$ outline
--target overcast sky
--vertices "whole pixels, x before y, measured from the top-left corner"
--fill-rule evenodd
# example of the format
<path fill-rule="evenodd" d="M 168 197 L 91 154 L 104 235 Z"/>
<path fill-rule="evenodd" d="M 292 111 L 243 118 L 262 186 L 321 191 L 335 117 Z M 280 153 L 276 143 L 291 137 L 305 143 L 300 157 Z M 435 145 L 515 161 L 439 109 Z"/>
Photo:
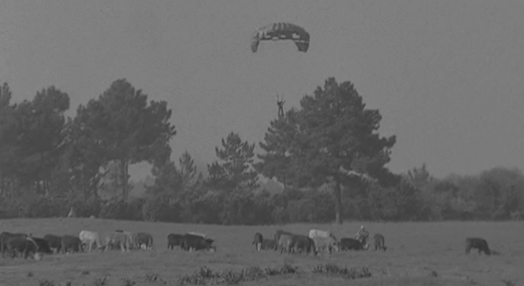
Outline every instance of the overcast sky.
<path fill-rule="evenodd" d="M 166 100 L 173 111 L 172 121 L 178 132 L 171 143 L 175 161 L 186 149 L 202 167 L 216 159 L 214 148 L 233 130 L 252 143 L 262 141 L 270 121 L 277 116 L 276 93 L 284 95 L 286 109 L 299 106 L 299 101 L 304 94 L 310 94 L 329 77 L 334 76 L 338 82 L 351 81 L 370 108 L 379 109 L 383 117 L 380 132 L 383 136 L 397 135 L 389 166 L 393 172 L 402 172 L 425 163 L 432 174 L 441 177 L 450 173 L 473 174 L 497 166 L 524 168 L 524 0 L 382 0 L 299 1 L 291 0 L 225 0 L 221 1 L 133 0 L 1 0 L 0 5 L 0 82 L 8 82 L 13 92 L 14 102 L 33 98 L 37 91 L 52 85 L 69 94 L 71 101 L 70 117 L 75 114 L 77 106 L 99 96 L 117 79 L 126 78 L 135 88 L 144 90 L 151 100 Z M 292 41 L 262 42 L 256 54 L 250 51 L 250 34 L 259 27 L 278 21 L 291 22 L 303 27 L 312 35 L 308 53 L 299 53 Z M 147 169 L 142 167 L 133 170 L 137 177 L 143 176 Z"/>

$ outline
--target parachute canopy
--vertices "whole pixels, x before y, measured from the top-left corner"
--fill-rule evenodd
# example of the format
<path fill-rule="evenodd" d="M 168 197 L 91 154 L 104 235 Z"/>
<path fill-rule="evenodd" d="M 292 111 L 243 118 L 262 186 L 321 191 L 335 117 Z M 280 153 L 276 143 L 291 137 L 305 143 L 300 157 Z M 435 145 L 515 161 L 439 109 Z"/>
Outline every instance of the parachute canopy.
<path fill-rule="evenodd" d="M 260 41 L 267 40 L 293 40 L 297 47 L 300 52 L 307 52 L 309 45 L 310 35 L 302 27 L 289 23 L 280 22 L 267 25 L 256 30 L 251 38 L 251 48 L 252 52 L 257 52 L 258 46 Z"/>

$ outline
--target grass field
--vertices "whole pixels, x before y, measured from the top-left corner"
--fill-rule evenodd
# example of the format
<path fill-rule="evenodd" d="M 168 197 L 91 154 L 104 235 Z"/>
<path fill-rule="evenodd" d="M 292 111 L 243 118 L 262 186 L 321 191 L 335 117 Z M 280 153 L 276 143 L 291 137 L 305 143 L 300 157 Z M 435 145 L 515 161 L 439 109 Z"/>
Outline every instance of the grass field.
<path fill-rule="evenodd" d="M 124 285 L 122 278 L 135 281 L 137 285 L 161 285 L 157 282 L 146 280 L 147 275 L 167 281 L 167 285 L 177 285 L 180 277 L 194 272 L 202 266 L 206 266 L 213 270 L 240 270 L 250 266 L 269 267 L 279 267 L 286 263 L 298 267 L 298 272 L 245 283 L 241 285 L 462 285 L 522 285 L 524 281 L 524 224 L 520 222 L 459 222 L 425 223 L 364 223 L 371 235 L 379 231 L 386 237 L 387 252 L 364 251 L 360 252 L 339 252 L 330 256 L 324 253 L 320 256 L 288 255 L 272 251 L 256 252 L 251 243 L 255 232 L 260 232 L 266 237 L 271 237 L 278 228 L 306 235 L 310 228 L 330 230 L 338 237 L 354 236 L 361 223 L 348 223 L 340 225 L 299 224 L 280 226 L 219 226 L 121 221 L 92 219 L 24 219 L 0 220 L 0 231 L 21 232 L 30 232 L 35 236 L 41 237 L 46 234 L 69 234 L 76 235 L 82 230 L 93 230 L 103 234 L 118 229 L 149 232 L 154 236 L 154 250 L 138 250 L 126 253 L 115 251 L 86 253 L 67 255 L 47 255 L 40 261 L 17 259 L 0 259 L 0 285 L 37 285 L 44 280 L 53 281 L 58 285 L 70 280 L 73 285 L 96 285 L 95 281 L 107 276 L 106 285 Z M 216 240 L 217 252 L 184 252 L 179 249 L 167 250 L 167 234 L 172 233 L 183 233 L 188 231 L 201 232 Z M 339 277 L 314 274 L 310 271 L 317 265 L 331 263 L 346 267 L 365 266 L 371 271 L 372 277 L 348 281 Z M 464 241 L 467 236 L 478 236 L 486 238 L 491 248 L 501 255 L 479 256 L 476 250 L 467 257 L 464 252 Z"/>

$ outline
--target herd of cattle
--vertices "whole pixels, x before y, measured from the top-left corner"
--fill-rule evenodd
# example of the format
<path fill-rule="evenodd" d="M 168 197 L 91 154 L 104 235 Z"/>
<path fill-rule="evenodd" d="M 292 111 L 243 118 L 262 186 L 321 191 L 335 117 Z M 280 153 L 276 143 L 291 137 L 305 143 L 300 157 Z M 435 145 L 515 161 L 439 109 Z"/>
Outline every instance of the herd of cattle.
<path fill-rule="evenodd" d="M 98 233 L 93 231 L 82 230 L 78 236 L 70 235 L 64 235 L 60 236 L 51 234 L 47 234 L 43 238 L 35 237 L 30 234 L 3 232 L 0 235 L 0 249 L 3 258 L 8 257 L 14 258 L 21 257 L 25 259 L 32 257 L 36 260 L 40 260 L 44 254 L 55 254 L 59 253 L 66 254 L 80 252 L 90 252 L 95 249 L 105 251 L 113 249 L 120 249 L 123 253 L 132 249 L 151 249 L 153 246 L 153 238 L 151 234 L 143 232 L 133 233 L 128 231 L 118 230 L 106 235 L 104 242 Z M 214 251 L 216 249 L 213 245 L 213 239 L 207 238 L 203 234 L 195 233 L 187 233 L 182 235 L 178 234 L 168 234 L 168 248 L 173 249 L 174 246 L 178 246 L 184 250 L 202 250 L 202 249 Z"/>
<path fill-rule="evenodd" d="M 82 230 L 78 236 L 68 235 L 59 236 L 47 233 L 43 238 L 34 237 L 30 234 L 2 232 L 0 236 L 0 246 L 2 257 L 22 257 L 26 259 L 30 256 L 37 260 L 41 259 L 44 254 L 85 252 L 90 252 L 94 249 L 105 251 L 113 249 L 119 249 L 123 252 L 133 249 L 151 249 L 153 245 L 153 237 L 148 233 L 143 232 L 133 233 L 128 231 L 118 230 L 106 235 L 104 242 L 97 232 Z M 338 240 L 331 232 L 315 229 L 311 229 L 307 235 L 295 234 L 282 230 L 277 230 L 272 239 L 267 239 L 257 232 L 254 237 L 253 243 L 257 251 L 264 250 L 280 250 L 280 253 L 303 253 L 316 255 L 324 251 L 329 253 L 347 250 L 366 250 L 370 247 L 366 241 L 368 237 L 348 238 L 342 238 Z M 207 237 L 203 234 L 191 232 L 183 234 L 168 234 L 167 239 L 167 248 L 172 249 L 177 246 L 186 251 L 199 250 L 216 251 L 213 239 Z M 466 255 L 474 248 L 490 256 L 491 252 L 485 239 L 479 238 L 466 238 Z M 386 250 L 384 236 L 378 233 L 373 236 L 375 250 Z"/>
<path fill-rule="evenodd" d="M 370 247 L 367 241 L 367 236 L 351 238 L 341 238 L 339 241 L 331 232 L 315 229 L 311 229 L 307 235 L 295 234 L 281 230 L 277 230 L 272 239 L 265 239 L 261 233 L 255 233 L 253 243 L 257 251 L 264 250 L 280 250 L 280 253 L 300 253 L 304 252 L 307 254 L 311 253 L 316 255 L 324 251 L 330 253 L 334 251 L 357 250 L 366 250 Z M 466 239 L 465 247 L 466 255 L 470 253 L 471 249 L 477 249 L 480 255 L 483 251 L 487 255 L 491 255 L 491 251 L 486 240 L 478 237 L 470 237 Z M 384 236 L 377 232 L 373 237 L 373 243 L 375 251 L 380 250 L 386 251 L 385 240 Z"/>
<path fill-rule="evenodd" d="M 258 233 L 255 234 L 253 243 L 257 251 L 264 250 L 280 250 L 280 253 L 303 253 L 317 255 L 323 251 L 329 253 L 348 250 L 364 250 L 368 249 L 367 237 L 355 238 L 341 238 L 339 241 L 331 232 L 317 229 L 311 229 L 307 235 L 295 234 L 282 230 L 277 230 L 272 239 L 265 239 L 262 234 Z M 375 250 L 386 250 L 385 241 L 383 234 L 378 233 L 374 235 L 374 246 Z"/>

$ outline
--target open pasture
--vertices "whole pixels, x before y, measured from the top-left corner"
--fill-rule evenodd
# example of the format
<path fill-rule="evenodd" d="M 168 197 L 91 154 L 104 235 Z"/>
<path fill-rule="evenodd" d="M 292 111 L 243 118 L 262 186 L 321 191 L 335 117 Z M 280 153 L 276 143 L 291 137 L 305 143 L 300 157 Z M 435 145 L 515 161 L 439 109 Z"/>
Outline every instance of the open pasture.
<path fill-rule="evenodd" d="M 82 230 L 98 231 L 102 236 L 119 228 L 136 233 L 140 231 L 152 233 L 155 247 L 151 250 L 137 250 L 125 253 L 118 251 L 99 252 L 64 255 L 47 255 L 40 261 L 18 259 L 0 258 L 0 285 L 37 285 L 44 280 L 54 281 L 57 285 L 69 280 L 74 285 L 93 285 L 96 279 L 107 277 L 107 285 L 123 285 L 122 278 L 136 281 L 136 285 L 158 285 L 143 278 L 156 275 L 170 285 L 176 285 L 179 277 L 186 274 L 191 274 L 202 266 L 206 266 L 213 270 L 238 270 L 253 266 L 276 268 L 288 263 L 299 268 L 299 274 L 291 274 L 245 283 L 247 285 L 328 285 L 347 285 L 348 281 L 341 278 L 312 274 L 311 269 L 320 264 L 332 263 L 342 266 L 367 266 L 372 274 L 371 278 L 352 280 L 352 285 L 509 285 L 519 285 L 524 282 L 524 225 L 520 222 L 450 222 L 424 223 L 364 223 L 371 237 L 378 232 L 384 234 L 387 248 L 387 252 L 376 252 L 372 250 L 358 252 L 352 251 L 334 253 L 330 256 L 324 252 L 320 256 L 290 255 L 272 251 L 256 252 L 252 242 L 255 231 L 270 239 L 278 228 L 306 235 L 311 228 L 330 230 L 338 237 L 352 237 L 362 223 L 347 223 L 343 225 L 297 224 L 281 226 L 222 226 L 140 222 L 75 218 L 49 219 L 24 219 L 0 220 L 0 231 L 19 232 L 30 232 L 37 237 L 42 237 L 46 234 L 66 234 L 77 235 Z M 179 249 L 167 250 L 167 234 L 172 233 L 184 233 L 190 231 L 200 232 L 215 240 L 217 252 L 186 252 Z M 479 256 L 475 249 L 466 257 L 464 241 L 468 236 L 478 236 L 487 239 L 490 248 L 501 254 L 489 256 Z"/>

